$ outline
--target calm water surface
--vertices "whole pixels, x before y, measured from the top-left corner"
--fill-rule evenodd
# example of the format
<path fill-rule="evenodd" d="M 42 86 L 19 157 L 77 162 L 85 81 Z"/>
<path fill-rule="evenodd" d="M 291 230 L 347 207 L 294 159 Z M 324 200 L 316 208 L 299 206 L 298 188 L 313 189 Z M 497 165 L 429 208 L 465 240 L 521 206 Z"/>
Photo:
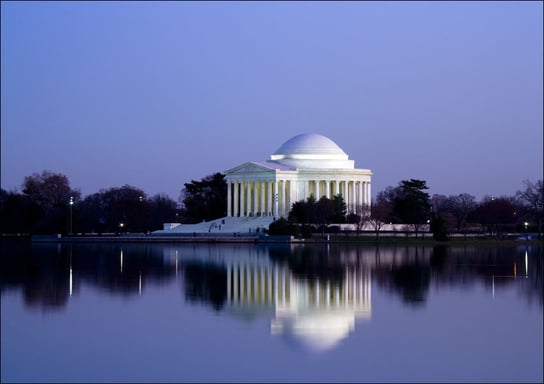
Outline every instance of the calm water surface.
<path fill-rule="evenodd" d="M 528 246 L 502 247 L 320 246 L 191 245 L 163 244 L 33 244 L 2 242 L 1 263 L 1 382 L 179 382 L 183 381 L 290 382 L 364 382 L 543 382 L 543 312 L 542 247 Z"/>

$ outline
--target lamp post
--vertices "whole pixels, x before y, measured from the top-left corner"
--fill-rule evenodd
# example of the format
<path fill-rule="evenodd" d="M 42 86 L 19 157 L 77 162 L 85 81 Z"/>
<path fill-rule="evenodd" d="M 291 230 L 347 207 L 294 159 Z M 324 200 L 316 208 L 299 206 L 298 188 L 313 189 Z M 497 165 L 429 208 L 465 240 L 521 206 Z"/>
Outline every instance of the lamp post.
<path fill-rule="evenodd" d="M 69 234 L 72 234 L 72 222 L 73 224 L 72 217 L 72 207 L 74 203 L 73 199 L 73 195 L 72 197 L 71 195 L 69 203 L 70 209 L 70 215 L 69 230 Z"/>

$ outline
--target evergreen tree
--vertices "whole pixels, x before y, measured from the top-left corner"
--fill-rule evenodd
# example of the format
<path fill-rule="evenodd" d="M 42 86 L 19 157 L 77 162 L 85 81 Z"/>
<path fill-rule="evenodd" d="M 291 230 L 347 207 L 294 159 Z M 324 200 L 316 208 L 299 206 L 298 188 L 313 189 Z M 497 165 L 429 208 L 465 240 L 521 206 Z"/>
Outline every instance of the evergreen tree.
<path fill-rule="evenodd" d="M 190 223 L 194 223 L 203 221 L 207 221 L 226 216 L 227 206 L 227 186 L 224 175 L 220 173 L 215 173 L 204 178 L 200 181 L 193 180 L 189 183 L 185 183 L 180 199 L 183 205 L 183 221 Z"/>

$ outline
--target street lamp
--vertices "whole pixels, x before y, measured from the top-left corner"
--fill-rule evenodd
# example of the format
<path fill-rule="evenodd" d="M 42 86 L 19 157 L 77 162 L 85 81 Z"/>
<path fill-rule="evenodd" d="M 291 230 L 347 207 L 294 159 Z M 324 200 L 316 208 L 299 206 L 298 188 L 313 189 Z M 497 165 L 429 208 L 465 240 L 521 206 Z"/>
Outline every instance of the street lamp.
<path fill-rule="evenodd" d="M 72 234 L 72 222 L 73 224 L 72 217 L 72 207 L 74 203 L 73 199 L 73 195 L 72 197 L 71 195 L 69 203 L 70 209 L 70 217 L 69 234 Z"/>

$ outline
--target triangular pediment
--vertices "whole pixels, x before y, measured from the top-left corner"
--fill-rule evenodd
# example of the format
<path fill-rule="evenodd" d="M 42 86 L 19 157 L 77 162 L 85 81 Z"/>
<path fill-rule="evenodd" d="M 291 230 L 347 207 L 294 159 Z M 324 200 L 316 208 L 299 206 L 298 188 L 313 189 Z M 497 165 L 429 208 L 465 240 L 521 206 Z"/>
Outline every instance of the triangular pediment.
<path fill-rule="evenodd" d="M 268 174 L 275 173 L 275 168 L 261 164 L 253 162 L 248 162 L 238 166 L 225 171 L 225 176 L 233 176 L 261 174 Z"/>

